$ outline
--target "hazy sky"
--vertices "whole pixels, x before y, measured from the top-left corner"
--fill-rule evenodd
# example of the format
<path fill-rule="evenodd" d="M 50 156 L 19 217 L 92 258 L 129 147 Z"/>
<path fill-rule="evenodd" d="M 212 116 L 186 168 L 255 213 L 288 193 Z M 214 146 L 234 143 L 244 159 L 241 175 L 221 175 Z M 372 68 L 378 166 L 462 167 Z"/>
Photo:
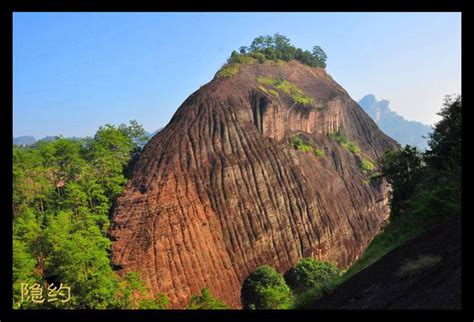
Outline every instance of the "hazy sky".
<path fill-rule="evenodd" d="M 310 49 L 315 45 L 320 45 L 328 55 L 327 69 L 331 76 L 347 90 L 353 99 L 358 100 L 368 93 L 389 100 L 391 108 L 406 118 L 430 124 L 438 120 L 436 113 L 441 106 L 444 94 L 461 93 L 461 15 L 457 13 L 196 13 L 14 13 L 13 33 L 14 136 L 32 135 L 38 138 L 48 135 L 80 136 L 93 135 L 99 126 L 107 123 L 118 124 L 136 118 L 149 132 L 165 126 L 184 99 L 211 79 L 233 50 L 250 43 L 256 36 L 279 32 L 287 36 L 296 47 Z"/>

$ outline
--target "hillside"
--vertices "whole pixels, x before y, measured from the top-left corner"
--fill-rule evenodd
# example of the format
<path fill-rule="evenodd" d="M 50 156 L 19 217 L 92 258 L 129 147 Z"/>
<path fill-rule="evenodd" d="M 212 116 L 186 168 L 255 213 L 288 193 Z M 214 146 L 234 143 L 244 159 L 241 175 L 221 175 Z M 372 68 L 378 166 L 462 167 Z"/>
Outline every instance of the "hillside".
<path fill-rule="evenodd" d="M 310 67 L 299 62 L 266 61 L 252 62 L 225 66 L 214 79 L 187 98 L 177 111 L 168 125 L 147 143 L 122 194 L 117 200 L 111 227 L 113 262 L 118 272 L 138 271 L 154 293 L 161 292 L 169 296 L 172 307 L 183 308 L 191 296 L 205 287 L 231 307 L 240 307 L 240 290 L 243 280 L 261 264 L 273 265 L 279 272 L 284 272 L 305 256 L 336 262 L 342 269 L 355 261 L 376 233 L 388 215 L 387 185 L 381 181 L 368 179 L 376 170 L 372 164 L 387 149 L 397 146 L 396 142 L 384 134 L 370 118 L 322 68 Z"/>
<path fill-rule="evenodd" d="M 330 295 L 306 304 L 306 309 L 445 309 L 461 309 L 461 226 L 459 218 L 457 218 L 434 228 L 411 240 L 387 254 L 374 264 L 356 274 L 338 287 Z"/>

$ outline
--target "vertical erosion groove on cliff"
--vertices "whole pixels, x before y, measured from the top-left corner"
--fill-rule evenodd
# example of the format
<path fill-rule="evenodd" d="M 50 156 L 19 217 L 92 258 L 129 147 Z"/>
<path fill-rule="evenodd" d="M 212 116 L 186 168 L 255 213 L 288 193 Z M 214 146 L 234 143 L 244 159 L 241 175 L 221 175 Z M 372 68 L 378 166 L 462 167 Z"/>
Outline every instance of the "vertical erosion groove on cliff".
<path fill-rule="evenodd" d="M 168 125 L 147 144 L 122 195 L 117 200 L 111 229 L 113 262 L 124 271 L 138 271 L 153 292 L 167 293 L 174 308 L 183 308 L 192 294 L 196 294 L 204 287 L 208 287 L 214 295 L 233 307 L 240 307 L 240 291 L 243 280 L 257 267 L 264 264 L 272 265 L 280 272 L 285 272 L 303 257 L 313 257 L 335 262 L 343 268 L 355 260 L 378 231 L 382 222 L 388 216 L 387 187 L 384 183 L 363 184 L 366 175 L 359 167 L 360 158 L 376 159 L 396 143 L 380 131 L 375 124 L 336 82 L 322 69 L 308 67 L 296 62 L 282 64 L 268 63 L 243 66 L 238 74 L 228 79 L 215 79 L 190 96 L 180 107 Z M 284 93 L 259 89 L 258 77 L 283 79 L 298 87 L 315 101 L 304 107 Z M 323 156 L 296 150 L 289 144 L 293 135 L 305 135 L 324 152 Z M 331 138 L 328 133 L 341 131 L 361 148 L 360 154 L 353 154 Z"/>

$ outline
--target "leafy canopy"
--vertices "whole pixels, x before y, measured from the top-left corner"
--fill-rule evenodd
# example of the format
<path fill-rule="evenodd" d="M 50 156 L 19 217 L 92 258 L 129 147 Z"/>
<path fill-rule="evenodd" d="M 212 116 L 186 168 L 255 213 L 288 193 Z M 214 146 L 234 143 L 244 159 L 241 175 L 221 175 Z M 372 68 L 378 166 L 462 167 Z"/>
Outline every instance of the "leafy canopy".
<path fill-rule="evenodd" d="M 115 274 L 110 263 L 110 241 L 107 234 L 110 222 L 109 212 L 115 198 L 122 192 L 126 179 L 125 174 L 130 165 L 131 158 L 140 153 L 144 139 L 144 129 L 135 121 L 131 121 L 129 125 L 122 124 L 118 127 L 111 125 L 100 127 L 94 136 L 83 140 L 73 140 L 60 137 L 53 141 L 41 141 L 29 147 L 14 146 L 13 151 L 13 296 L 13 308 L 39 307 L 39 304 L 21 303 L 20 283 L 62 283 L 71 287 L 71 300 L 60 308 L 83 308 L 96 309 L 113 308 L 166 307 L 167 299 L 162 295 L 151 296 L 139 280 L 138 275 L 128 275 L 122 278 Z M 135 299 L 137 293 L 148 299 L 143 303 Z M 45 303 L 40 308 L 55 307 L 57 302 Z"/>
<path fill-rule="evenodd" d="M 245 309 L 285 309 L 290 307 L 293 300 L 291 290 L 286 284 L 282 275 L 278 274 L 274 268 L 266 265 L 260 267 L 249 275 L 244 281 L 241 292 L 241 296 L 242 304 Z"/>
<path fill-rule="evenodd" d="M 231 77 L 239 72 L 241 66 L 264 62 L 269 60 L 278 62 L 296 60 L 306 65 L 313 67 L 326 68 L 327 55 L 320 46 L 314 46 L 312 51 L 305 50 L 293 46 L 290 41 L 286 36 L 277 33 L 272 36 L 269 35 L 256 37 L 249 46 L 241 46 L 238 51 L 234 50 L 231 54 L 223 68 L 216 74 L 217 78 L 227 78 Z"/>
<path fill-rule="evenodd" d="M 340 275 L 341 271 L 332 263 L 319 261 L 312 258 L 304 258 L 298 262 L 296 266 L 289 270 L 285 277 L 285 279 L 292 290 L 298 294 L 318 286 L 329 286 L 335 278 Z"/>

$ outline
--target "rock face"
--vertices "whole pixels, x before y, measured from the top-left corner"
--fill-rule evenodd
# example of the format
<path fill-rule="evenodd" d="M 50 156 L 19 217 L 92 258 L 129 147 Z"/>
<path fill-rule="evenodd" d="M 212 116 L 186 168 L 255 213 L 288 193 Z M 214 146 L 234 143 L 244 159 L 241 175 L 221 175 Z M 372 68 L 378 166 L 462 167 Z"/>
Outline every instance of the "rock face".
<path fill-rule="evenodd" d="M 260 265 L 269 264 L 284 273 L 303 257 L 313 257 L 335 262 L 341 267 L 347 266 L 358 257 L 379 229 L 382 221 L 388 217 L 387 186 L 382 182 L 362 183 L 368 176 L 360 168 L 361 158 L 377 159 L 385 149 L 395 146 L 395 142 L 380 131 L 376 125 L 336 82 L 322 69 L 309 67 L 294 61 L 289 63 L 268 62 L 241 67 L 239 74 L 225 79 L 214 79 L 191 95 L 176 112 L 169 124 L 146 145 L 122 196 L 118 198 L 111 227 L 113 262 L 120 271 L 138 271 L 152 291 L 166 293 L 175 309 L 184 307 L 192 294 L 197 294 L 203 287 L 232 307 L 240 307 L 240 291 L 243 280 Z M 298 87 L 315 100 L 311 106 L 300 105 L 282 91 L 270 92 L 261 88 L 259 77 L 283 79 Z M 324 153 L 324 157 L 294 149 L 289 142 L 295 134 L 310 139 Z M 359 154 L 351 153 L 327 134 L 336 131 L 342 132 L 362 149 Z"/>

